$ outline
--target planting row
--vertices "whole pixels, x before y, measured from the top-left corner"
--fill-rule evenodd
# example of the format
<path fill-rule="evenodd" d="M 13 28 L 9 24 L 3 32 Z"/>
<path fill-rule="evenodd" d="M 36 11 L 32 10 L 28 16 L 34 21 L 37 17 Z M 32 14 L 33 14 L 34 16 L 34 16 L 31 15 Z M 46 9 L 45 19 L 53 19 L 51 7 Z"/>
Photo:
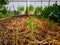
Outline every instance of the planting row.
<path fill-rule="evenodd" d="M 35 12 L 35 11 L 39 14 L 42 9 L 42 7 L 38 6 L 34 8 L 34 6 L 32 5 L 28 6 L 26 6 L 26 8 L 22 6 L 16 8 L 18 9 L 16 11 L 14 7 L 13 6 L 13 11 L 15 15 L 17 15 L 20 14 L 18 15 L 23 14 L 29 14 L 33 15 Z"/>

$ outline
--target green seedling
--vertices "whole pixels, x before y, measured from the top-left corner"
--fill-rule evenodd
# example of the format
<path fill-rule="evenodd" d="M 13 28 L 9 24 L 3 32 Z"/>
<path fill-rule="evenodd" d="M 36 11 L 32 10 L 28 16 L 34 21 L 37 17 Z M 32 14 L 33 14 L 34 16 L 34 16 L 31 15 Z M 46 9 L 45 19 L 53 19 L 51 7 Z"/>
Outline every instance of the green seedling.
<path fill-rule="evenodd" d="M 30 32 L 31 36 L 33 35 L 35 27 L 35 25 L 33 21 L 33 17 L 31 16 L 30 16 L 29 27 L 30 25 L 31 33 Z"/>

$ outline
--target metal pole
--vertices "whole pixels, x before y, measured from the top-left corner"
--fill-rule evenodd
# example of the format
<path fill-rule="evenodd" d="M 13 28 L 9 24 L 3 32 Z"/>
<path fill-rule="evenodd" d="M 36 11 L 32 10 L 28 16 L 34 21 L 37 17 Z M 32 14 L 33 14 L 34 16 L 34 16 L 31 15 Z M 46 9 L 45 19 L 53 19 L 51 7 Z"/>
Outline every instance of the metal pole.
<path fill-rule="evenodd" d="M 48 5 L 49 7 L 50 5 L 50 0 L 49 0 Z"/>
<path fill-rule="evenodd" d="M 29 6 L 29 0 L 28 1 L 28 8 Z M 28 10 L 29 12 L 29 9 Z"/>
<path fill-rule="evenodd" d="M 36 3 L 36 2 L 34 2 L 34 11 L 35 13 Z"/>
<path fill-rule="evenodd" d="M 41 1 L 41 8 L 42 6 L 42 0 Z"/>
<path fill-rule="evenodd" d="M 36 2 L 33 4 L 35 4 L 34 9 L 35 7 L 34 11 L 35 15 L 36 15 Z"/>
<path fill-rule="evenodd" d="M 57 0 L 56 0 L 56 4 L 57 4 Z"/>
<path fill-rule="evenodd" d="M 18 10 L 17 8 L 18 12 L 18 15 L 20 15 L 20 7 L 18 2 Z"/>
<path fill-rule="evenodd" d="M 56 1 L 54 5 L 54 14 L 56 14 L 56 13 L 57 7 L 56 9 L 57 5 L 57 0 Z"/>
<path fill-rule="evenodd" d="M 25 12 L 27 15 L 27 0 L 26 1 L 26 12 Z"/>
<path fill-rule="evenodd" d="M 26 0 L 26 16 L 28 13 L 28 8 L 27 10 L 28 7 L 28 3 L 27 2 L 29 1 Z"/>
<path fill-rule="evenodd" d="M 16 11 L 14 5 L 13 6 L 14 16 L 16 16 Z"/>

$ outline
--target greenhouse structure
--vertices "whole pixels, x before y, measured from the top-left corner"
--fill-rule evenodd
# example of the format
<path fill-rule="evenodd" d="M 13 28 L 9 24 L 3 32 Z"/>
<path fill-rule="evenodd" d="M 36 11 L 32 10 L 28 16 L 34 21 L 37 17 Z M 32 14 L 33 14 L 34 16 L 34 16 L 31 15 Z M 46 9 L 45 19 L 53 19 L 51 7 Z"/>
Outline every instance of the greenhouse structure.
<path fill-rule="evenodd" d="M 0 45 L 60 45 L 60 0 L 0 0 Z"/>
<path fill-rule="evenodd" d="M 60 4 L 60 0 L 13 0 L 9 0 L 9 5 L 8 3 L 9 8 L 13 7 L 14 4 L 16 9 L 18 6 L 22 6 L 26 7 L 27 4 L 29 6 L 32 5 L 35 7 L 38 6 L 42 6 L 42 7 L 51 5 L 55 4 L 56 1 L 57 1 L 58 6 Z"/>

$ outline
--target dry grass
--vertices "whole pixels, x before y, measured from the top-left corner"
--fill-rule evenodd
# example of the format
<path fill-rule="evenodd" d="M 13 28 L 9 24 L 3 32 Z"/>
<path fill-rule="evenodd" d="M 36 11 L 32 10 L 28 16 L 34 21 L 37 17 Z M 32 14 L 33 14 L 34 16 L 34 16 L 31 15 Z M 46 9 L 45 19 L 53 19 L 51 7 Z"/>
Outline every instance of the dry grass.
<path fill-rule="evenodd" d="M 34 30 L 33 36 L 31 38 L 30 36 L 30 32 L 31 32 L 29 24 L 29 19 L 30 21 L 29 16 L 25 16 L 27 15 L 23 16 L 19 16 L 3 19 L 5 20 L 0 20 L 0 43 L 1 45 L 1 41 L 4 39 L 3 43 L 4 41 L 6 45 L 7 45 L 8 40 L 10 44 L 11 42 L 12 45 L 16 45 L 14 44 L 19 45 L 60 45 L 60 26 L 56 25 L 58 24 L 47 22 L 43 19 L 39 19 L 38 17 L 34 17 L 33 20 L 36 26 Z M 4 35 L 3 36 L 3 34 L 4 34 Z"/>

